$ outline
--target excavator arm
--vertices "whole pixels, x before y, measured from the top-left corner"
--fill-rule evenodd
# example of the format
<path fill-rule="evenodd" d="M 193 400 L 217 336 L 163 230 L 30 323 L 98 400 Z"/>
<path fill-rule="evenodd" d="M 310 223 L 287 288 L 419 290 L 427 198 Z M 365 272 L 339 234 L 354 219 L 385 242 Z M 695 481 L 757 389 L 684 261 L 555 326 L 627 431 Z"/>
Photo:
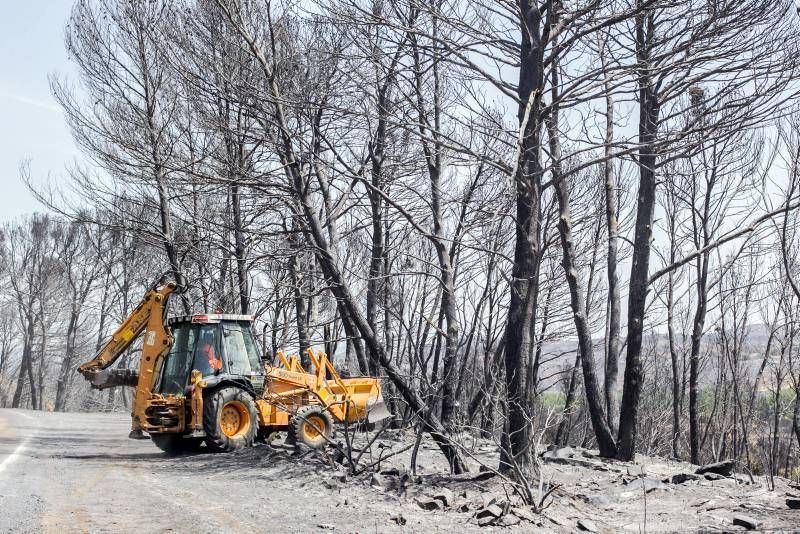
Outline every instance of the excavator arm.
<path fill-rule="evenodd" d="M 133 432 L 140 431 L 147 402 L 155 386 L 165 356 L 172 346 L 173 337 L 165 325 L 165 316 L 167 312 L 169 296 L 178 288 L 174 282 L 163 283 L 162 278 L 148 290 L 143 300 L 114 333 L 111 338 L 98 352 L 93 359 L 78 367 L 78 372 L 95 387 L 101 389 L 122 385 L 134 386 L 136 389 L 133 408 Z M 145 331 L 138 371 L 109 369 L 122 353 Z"/>

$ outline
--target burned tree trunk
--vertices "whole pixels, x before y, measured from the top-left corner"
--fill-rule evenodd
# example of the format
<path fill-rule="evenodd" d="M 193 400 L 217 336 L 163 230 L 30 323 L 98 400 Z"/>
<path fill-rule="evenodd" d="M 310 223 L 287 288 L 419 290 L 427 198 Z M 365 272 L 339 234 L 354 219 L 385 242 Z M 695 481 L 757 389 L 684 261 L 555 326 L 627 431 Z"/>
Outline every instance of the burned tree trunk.
<path fill-rule="evenodd" d="M 559 205 L 559 218 L 558 227 L 563 255 L 563 266 L 569 289 L 571 308 L 577 335 L 587 404 L 601 456 L 612 457 L 616 454 L 616 444 L 604 411 L 602 398 L 596 374 L 591 332 L 588 321 L 582 285 L 580 281 L 573 236 L 570 206 L 570 185 L 567 178 L 561 173 L 561 149 L 558 128 L 558 109 L 555 103 L 547 120 L 553 180 Z M 558 69 L 554 68 L 551 73 L 553 101 L 557 101 Z"/>
<path fill-rule="evenodd" d="M 628 303 L 628 340 L 622 402 L 620 416 L 618 439 L 618 459 L 632 460 L 635 454 L 637 418 L 640 398 L 644 378 L 641 355 L 643 328 L 649 281 L 649 267 L 655 206 L 657 150 L 656 139 L 660 106 L 651 75 L 647 67 L 649 60 L 649 40 L 654 30 L 651 16 L 641 15 L 636 18 L 637 52 L 641 65 L 638 80 L 640 104 L 639 147 L 638 154 L 639 186 Z"/>
<path fill-rule="evenodd" d="M 608 69 L 604 35 L 600 55 L 604 77 L 603 86 L 606 104 L 603 172 L 604 176 L 605 210 L 607 237 L 607 263 L 608 301 L 607 335 L 605 349 L 605 367 L 604 386 L 606 419 L 610 428 L 614 431 L 616 424 L 617 405 L 616 398 L 616 388 L 618 376 L 618 361 L 620 349 L 620 326 L 621 310 L 618 274 L 618 246 L 619 232 L 618 209 L 618 186 L 613 166 L 614 162 L 612 145 L 614 141 L 614 101 Z"/>
<path fill-rule="evenodd" d="M 507 402 L 507 428 L 505 434 L 509 450 L 505 452 L 507 458 L 501 458 L 501 469 L 511 470 L 511 462 L 524 472 L 532 468 L 531 402 L 525 393 L 530 390 L 527 384 L 529 355 L 532 351 L 531 323 L 536 303 L 534 282 L 537 272 L 537 258 L 540 252 L 540 207 L 543 170 L 541 160 L 541 90 L 544 85 L 543 71 L 542 16 L 537 6 L 526 0 L 521 0 L 519 4 L 521 36 L 518 94 L 519 151 L 513 175 L 515 190 L 515 240 L 508 312 L 505 335 L 505 374 Z"/>

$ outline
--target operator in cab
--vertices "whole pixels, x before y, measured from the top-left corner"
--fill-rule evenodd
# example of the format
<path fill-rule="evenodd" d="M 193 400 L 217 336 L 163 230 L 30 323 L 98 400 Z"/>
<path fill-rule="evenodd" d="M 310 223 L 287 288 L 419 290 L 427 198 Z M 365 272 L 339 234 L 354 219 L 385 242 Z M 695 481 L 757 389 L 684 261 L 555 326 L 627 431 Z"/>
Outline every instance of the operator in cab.
<path fill-rule="evenodd" d="M 201 339 L 198 347 L 195 360 L 197 368 L 202 372 L 203 376 L 217 374 L 222 368 L 222 360 L 216 356 L 214 335 L 215 329 L 206 329 L 204 328 L 201 335 Z"/>

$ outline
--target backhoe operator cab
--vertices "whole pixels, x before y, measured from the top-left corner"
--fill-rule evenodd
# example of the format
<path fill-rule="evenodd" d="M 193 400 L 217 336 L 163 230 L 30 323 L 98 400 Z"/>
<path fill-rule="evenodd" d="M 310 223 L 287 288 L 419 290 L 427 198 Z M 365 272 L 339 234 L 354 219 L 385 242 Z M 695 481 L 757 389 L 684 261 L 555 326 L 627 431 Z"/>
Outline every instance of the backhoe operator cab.
<path fill-rule="evenodd" d="M 244 380 L 254 389 L 259 390 L 263 388 L 264 378 L 263 367 L 258 349 L 250 329 L 251 316 L 242 315 L 199 315 L 170 318 L 168 322 L 174 338 L 173 346 L 167 356 L 158 386 L 157 391 L 165 395 L 182 395 L 191 390 L 191 371 L 197 369 L 209 387 L 230 379 Z"/>
<path fill-rule="evenodd" d="M 174 453 L 198 447 L 204 439 L 210 450 L 228 451 L 252 444 L 258 429 L 258 413 L 255 401 L 263 392 L 265 376 L 261 357 L 250 328 L 252 317 L 246 315 L 204 314 L 171 318 L 168 325 L 173 337 L 172 347 L 165 357 L 159 379 L 154 390 L 158 393 L 145 411 L 146 421 L 144 425 L 156 445 L 168 452 Z M 189 400 L 181 409 L 170 409 L 162 405 L 159 400 L 182 398 Z M 193 420 L 193 412 L 198 416 Z"/>

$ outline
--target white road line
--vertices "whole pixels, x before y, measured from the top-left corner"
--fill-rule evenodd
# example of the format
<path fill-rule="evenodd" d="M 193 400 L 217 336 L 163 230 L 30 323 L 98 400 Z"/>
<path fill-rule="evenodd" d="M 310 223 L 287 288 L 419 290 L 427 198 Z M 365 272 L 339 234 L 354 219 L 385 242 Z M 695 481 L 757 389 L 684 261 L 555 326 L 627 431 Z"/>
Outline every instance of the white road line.
<path fill-rule="evenodd" d="M 23 451 L 24 451 L 32 436 L 30 434 L 24 441 L 17 446 L 15 450 L 0 463 L 0 474 L 4 472 L 8 466 L 18 459 Z M 22 416 L 28 419 L 33 419 L 26 414 L 20 412 L 16 412 L 17 414 Z"/>

